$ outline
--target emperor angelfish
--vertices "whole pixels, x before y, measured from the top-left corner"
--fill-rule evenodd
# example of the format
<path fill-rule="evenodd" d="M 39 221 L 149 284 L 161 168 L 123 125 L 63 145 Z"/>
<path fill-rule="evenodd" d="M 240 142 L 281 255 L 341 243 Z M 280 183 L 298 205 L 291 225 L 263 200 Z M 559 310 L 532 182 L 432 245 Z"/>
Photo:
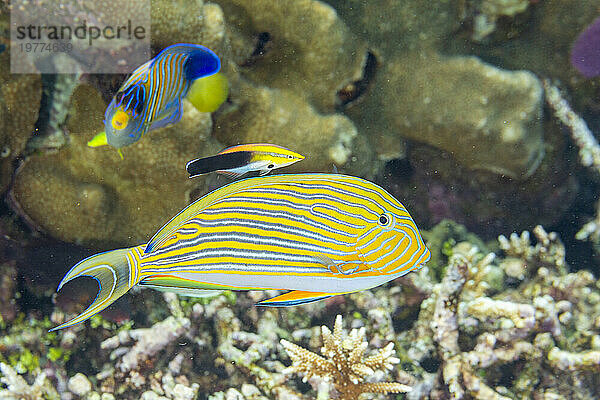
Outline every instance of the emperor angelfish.
<path fill-rule="evenodd" d="M 212 156 L 196 159 L 187 163 L 186 168 L 191 178 L 204 174 L 215 172 L 226 175 L 234 179 L 253 172 L 257 172 L 260 176 L 265 175 L 275 169 L 288 166 L 304 159 L 305 157 L 284 147 L 272 144 L 262 143 L 257 144 L 246 144 L 229 147 Z"/>
<path fill-rule="evenodd" d="M 65 328 L 82 322 L 104 309 L 134 286 L 139 285 L 189 296 L 204 296 L 214 290 L 258 290 L 281 289 L 291 291 L 259 303 L 265 306 L 293 306 L 375 287 L 401 276 L 427 262 L 430 256 L 417 227 L 404 206 L 378 185 L 357 177 L 331 174 L 295 174 L 248 178 L 237 181 L 212 192 L 189 205 L 158 231 L 147 244 L 97 254 L 78 263 L 68 272 L 59 285 L 58 291 L 68 282 L 80 276 L 91 276 L 99 282 L 99 294 L 84 312 L 53 329 Z"/>
<path fill-rule="evenodd" d="M 215 74 L 220 70 L 220 59 L 212 50 L 200 45 L 182 43 L 169 46 L 163 50 L 154 58 L 137 68 L 121 87 L 107 108 L 104 120 L 107 143 L 114 147 L 119 148 L 135 143 L 148 131 L 178 122 L 181 118 L 183 113 L 182 100 L 187 94 L 194 80 Z"/>

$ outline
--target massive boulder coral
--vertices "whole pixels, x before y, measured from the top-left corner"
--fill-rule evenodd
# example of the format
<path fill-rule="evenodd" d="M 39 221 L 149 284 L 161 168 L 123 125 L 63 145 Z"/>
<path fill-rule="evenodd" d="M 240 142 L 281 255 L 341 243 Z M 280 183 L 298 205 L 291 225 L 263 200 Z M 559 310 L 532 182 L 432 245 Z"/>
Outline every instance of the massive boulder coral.
<path fill-rule="evenodd" d="M 351 168 L 353 158 L 360 158 L 362 163 L 372 158 L 369 146 L 357 147 L 355 141 L 357 131 L 352 122 L 346 117 L 338 114 L 330 115 L 320 115 L 313 108 L 294 92 L 255 86 L 242 82 L 237 106 L 222 113 L 216 118 L 214 135 L 220 141 L 226 143 L 246 143 L 261 142 L 276 143 L 301 152 L 307 159 L 293 168 L 315 171 L 330 171 L 333 164 Z M 370 174 L 365 169 L 358 172 Z"/>
<path fill-rule="evenodd" d="M 541 117 L 543 100 L 541 84 L 533 74 L 525 71 L 505 71 L 484 63 L 474 57 L 458 57 L 446 58 L 432 54 L 420 58 L 419 62 L 415 62 L 415 58 L 396 58 L 387 63 L 374 83 L 379 89 L 366 99 L 363 111 L 379 109 L 382 122 L 387 125 L 389 134 L 394 131 L 406 138 L 426 143 L 452 154 L 458 162 L 470 169 L 481 169 L 518 178 L 529 176 L 536 170 L 544 154 Z"/>
<path fill-rule="evenodd" d="M 5 52 L 0 55 L 0 192 L 4 192 L 10 180 L 12 173 L 12 162 L 25 148 L 26 143 L 34 131 L 34 126 L 37 119 L 42 92 L 40 75 L 23 74 L 15 75 L 10 74 L 9 52 Z"/>
<path fill-rule="evenodd" d="M 73 96 L 73 105 L 69 122 L 70 142 L 56 153 L 34 155 L 27 160 L 17 173 L 11 195 L 21 212 L 38 228 L 56 238 L 66 241 L 90 245 L 109 244 L 137 244 L 146 240 L 161 226 L 190 201 L 190 192 L 202 184 L 204 180 L 189 180 L 184 167 L 187 160 L 218 151 L 221 146 L 208 137 L 212 125 L 209 114 L 200 113 L 186 103 L 184 109 L 184 118 L 179 124 L 150 133 L 134 145 L 124 149 L 125 159 L 120 161 L 118 154 L 111 147 L 99 148 L 87 147 L 86 142 L 102 129 L 102 116 L 105 105 L 98 92 L 91 87 L 82 85 L 78 87 Z"/>
<path fill-rule="evenodd" d="M 227 65 L 230 84 L 230 106 L 217 114 L 215 136 L 228 146 L 244 142 L 273 142 L 302 152 L 308 158 L 295 170 L 331 171 L 333 164 L 347 171 L 371 177 L 382 166 L 374 160 L 373 153 L 379 150 L 369 145 L 364 137 L 359 137 L 353 123 L 343 115 L 333 112 L 339 104 L 338 92 L 361 78 L 368 54 L 365 44 L 353 34 L 329 5 L 313 0 L 264 2 L 237 0 L 218 1 L 224 11 L 228 30 L 227 52 L 238 65 Z M 249 53 L 247 47 L 253 40 L 255 48 Z"/>
<path fill-rule="evenodd" d="M 472 25 L 461 25 L 474 2 L 459 2 L 442 1 L 432 4 L 410 0 L 401 2 L 388 1 L 378 8 L 362 1 L 331 2 L 356 35 L 366 40 L 377 61 L 376 70 L 366 84 L 366 89 L 358 100 L 347 105 L 344 110 L 357 127 L 358 132 L 372 143 L 378 154 L 386 159 L 404 158 L 403 162 L 390 163 L 386 172 L 387 184 L 398 198 L 408 199 L 414 213 L 431 224 L 449 217 L 487 235 L 498 229 L 524 228 L 536 223 L 552 224 L 558 222 L 572 202 L 577 189 L 576 179 L 567 172 L 573 168 L 567 156 L 564 136 L 543 114 L 543 92 L 539 79 L 528 71 L 513 71 L 490 64 L 464 53 L 483 54 L 482 48 L 473 48 L 471 40 L 463 31 Z M 519 58 L 530 60 L 516 65 L 505 55 L 514 53 L 509 46 L 496 46 L 493 61 L 504 51 L 505 63 L 511 70 L 528 68 L 533 64 L 529 49 L 521 49 Z M 409 142 L 404 156 L 399 150 L 401 141 Z M 548 59 L 538 55 L 536 63 Z"/>
<path fill-rule="evenodd" d="M 223 11 L 217 4 L 206 3 L 202 0 L 184 1 L 180 0 L 176 1 L 154 0 L 151 4 L 152 36 L 152 44 L 158 48 L 163 48 L 174 43 L 201 43 L 221 55 L 225 46 L 226 30 Z"/>
<path fill-rule="evenodd" d="M 349 84 L 361 78 L 367 55 L 367 49 L 365 43 L 356 37 L 339 17 L 332 7 L 322 2 L 313 0 L 219 0 L 226 12 L 226 17 L 234 29 L 258 36 L 262 32 L 268 41 L 266 48 L 262 49 L 262 56 L 245 66 L 243 73 L 252 80 L 274 88 L 293 90 L 297 95 L 307 99 L 319 112 L 333 112 L 337 102 L 337 92 Z"/>
<path fill-rule="evenodd" d="M 389 13 L 380 15 L 366 6 L 354 3 L 351 10 L 340 4 L 339 8 L 356 32 L 363 32 L 374 52 L 380 55 L 380 66 L 362 102 L 348 109 L 348 114 L 356 124 L 376 141 L 380 137 L 396 136 L 426 143 L 450 154 L 469 169 L 482 169 L 516 178 L 525 178 L 535 171 L 543 155 L 544 149 L 541 121 L 543 100 L 540 82 L 534 75 L 524 71 L 514 72 L 499 69 L 476 58 L 442 54 L 445 42 L 457 28 L 456 8 L 449 2 L 439 2 L 430 10 L 426 10 L 414 0 L 394 6 L 390 5 Z M 402 44 L 394 46 L 382 37 L 383 33 L 393 36 L 398 35 Z M 379 29 L 382 18 L 390 26 L 389 31 Z"/>

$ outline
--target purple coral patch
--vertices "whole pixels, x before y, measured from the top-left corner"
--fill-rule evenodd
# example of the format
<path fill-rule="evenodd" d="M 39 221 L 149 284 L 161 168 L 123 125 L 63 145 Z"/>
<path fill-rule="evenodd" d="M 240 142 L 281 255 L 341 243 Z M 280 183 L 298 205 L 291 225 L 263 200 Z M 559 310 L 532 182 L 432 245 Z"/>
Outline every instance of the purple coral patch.
<path fill-rule="evenodd" d="M 581 74 L 587 78 L 591 78 L 600 75 L 600 17 L 597 17 L 579 36 L 573 46 L 571 53 L 571 63 Z"/>

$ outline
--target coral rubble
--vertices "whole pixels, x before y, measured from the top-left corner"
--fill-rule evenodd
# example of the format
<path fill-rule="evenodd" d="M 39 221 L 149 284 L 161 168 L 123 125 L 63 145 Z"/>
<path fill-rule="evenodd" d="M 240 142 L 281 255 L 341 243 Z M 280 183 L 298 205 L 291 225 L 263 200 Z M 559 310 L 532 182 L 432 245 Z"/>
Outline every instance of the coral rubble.
<path fill-rule="evenodd" d="M 16 373 L 9 365 L 0 362 L 0 371 L 2 375 L 0 382 L 8 387 L 5 389 L 0 389 L 0 397 L 7 400 L 34 400 L 43 399 L 52 400 L 60 398 L 57 392 L 50 384 L 45 374 L 41 373 L 36 377 L 34 382 L 32 385 L 28 385 L 24 378 Z"/>
<path fill-rule="evenodd" d="M 422 361 L 432 356 L 440 360 L 438 373 L 446 387 L 430 391 L 431 398 L 439 398 L 445 390 L 454 398 L 504 399 L 517 398 L 534 398 L 559 391 L 569 398 L 592 399 L 598 392 L 585 384 L 594 379 L 592 375 L 559 375 L 555 371 L 592 371 L 596 368 L 597 352 L 588 347 L 591 320 L 580 325 L 573 325 L 575 319 L 581 323 L 589 318 L 586 313 L 597 314 L 598 286 L 582 273 L 566 273 L 564 247 L 555 233 L 547 233 L 541 226 L 534 230 L 539 244 L 532 245 L 528 233 L 511 235 L 510 241 L 501 235 L 500 244 L 510 259 L 520 259 L 529 279 L 516 281 L 520 286 L 499 292 L 488 284 L 481 290 L 475 291 L 479 279 L 490 279 L 478 272 L 488 266 L 493 266 L 494 258 L 480 254 L 477 248 L 463 241 L 454 247 L 441 282 L 434 286 L 432 297 L 423 302 L 416 327 L 400 341 L 413 348 L 408 352 Z M 514 375 L 502 377 L 503 366 L 514 367 Z M 575 386 L 571 391 L 557 390 L 567 383 Z M 506 258 L 498 264 L 502 269 L 509 265 Z M 592 294 L 596 300 L 588 301 L 585 293 Z M 551 368 L 544 368 L 546 362 Z"/>

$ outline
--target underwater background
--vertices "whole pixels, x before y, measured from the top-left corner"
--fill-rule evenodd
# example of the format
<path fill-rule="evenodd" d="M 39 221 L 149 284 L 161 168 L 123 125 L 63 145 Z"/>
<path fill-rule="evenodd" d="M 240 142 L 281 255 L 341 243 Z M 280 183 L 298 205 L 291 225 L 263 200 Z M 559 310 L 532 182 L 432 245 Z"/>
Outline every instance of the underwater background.
<path fill-rule="evenodd" d="M 198 43 L 216 52 L 229 85 L 228 99 L 214 112 L 201 112 L 185 101 L 182 121 L 152 132 L 123 150 L 124 160 L 110 147 L 92 148 L 86 144 L 102 129 L 105 109 L 128 74 L 10 74 L 10 3 L 0 1 L 0 187 L 4 200 L 0 208 L 0 399 L 182 399 L 388 399 L 599 399 L 600 391 L 600 147 L 594 135 L 600 134 L 600 6 L 596 0 L 328 0 L 177 0 L 129 1 L 114 12 L 146 12 L 150 3 L 152 56 L 174 43 Z M 74 280 L 55 294 L 60 279 L 79 260 L 99 252 L 144 243 L 176 213 L 197 198 L 231 181 L 220 174 L 188 179 L 185 163 L 240 143 L 273 143 L 301 153 L 306 159 L 276 172 L 335 172 L 362 177 L 379 184 L 407 207 L 432 254 L 426 266 L 381 286 L 301 306 L 282 308 L 255 307 L 254 303 L 279 294 L 275 291 L 225 292 L 210 298 L 194 298 L 136 288 L 89 321 L 57 332 L 47 331 L 82 311 L 97 295 L 97 282 L 87 278 Z M 82 7 L 83 1 L 49 2 L 59 7 Z M 45 9 L 47 1 L 30 0 L 30 6 Z M 112 63 L 108 51 L 102 61 Z"/>

